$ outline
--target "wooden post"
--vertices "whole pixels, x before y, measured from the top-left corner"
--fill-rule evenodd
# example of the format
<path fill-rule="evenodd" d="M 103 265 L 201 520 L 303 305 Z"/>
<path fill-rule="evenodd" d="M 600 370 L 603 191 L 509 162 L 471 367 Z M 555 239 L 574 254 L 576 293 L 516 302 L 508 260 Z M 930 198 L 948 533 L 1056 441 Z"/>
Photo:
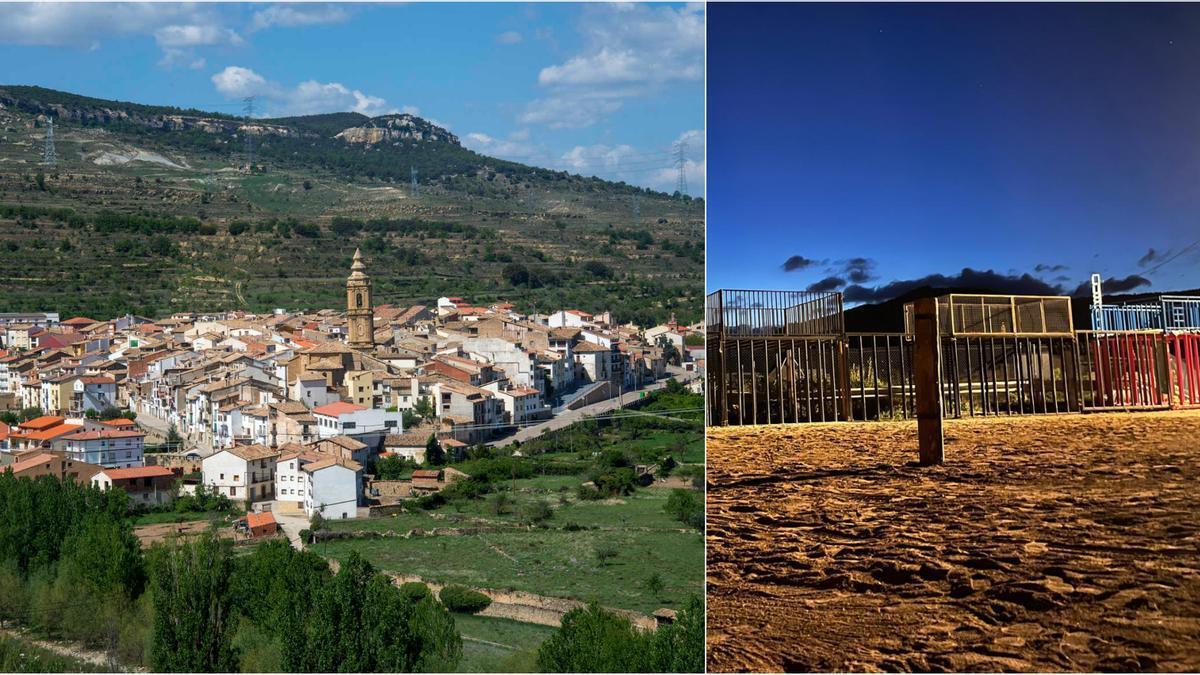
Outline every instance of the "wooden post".
<path fill-rule="evenodd" d="M 925 298 L 914 301 L 914 367 L 918 428 L 920 465 L 926 466 L 943 463 L 944 459 L 944 442 L 942 424 L 942 391 L 940 379 L 940 340 L 937 302 L 936 298 Z"/>

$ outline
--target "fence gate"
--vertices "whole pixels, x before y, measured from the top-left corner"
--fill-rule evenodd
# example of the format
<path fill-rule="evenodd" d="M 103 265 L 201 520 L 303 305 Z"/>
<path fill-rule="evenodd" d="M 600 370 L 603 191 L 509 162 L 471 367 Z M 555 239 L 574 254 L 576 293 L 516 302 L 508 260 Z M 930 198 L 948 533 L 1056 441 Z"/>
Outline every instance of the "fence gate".
<path fill-rule="evenodd" d="M 846 387 L 847 372 L 841 294 L 778 291 L 720 290 L 709 295 L 706 300 L 707 353 L 709 377 L 707 404 L 710 425 L 772 424 L 790 422 L 834 421 L 848 419 Z"/>

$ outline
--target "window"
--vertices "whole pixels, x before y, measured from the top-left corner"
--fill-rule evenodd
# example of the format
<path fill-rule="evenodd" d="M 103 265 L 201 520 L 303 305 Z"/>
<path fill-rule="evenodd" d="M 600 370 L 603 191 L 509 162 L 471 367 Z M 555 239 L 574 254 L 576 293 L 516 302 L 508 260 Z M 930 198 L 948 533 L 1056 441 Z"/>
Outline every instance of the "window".
<path fill-rule="evenodd" d="M 361 308 L 363 305 L 363 297 L 361 292 L 356 294 L 356 307 Z"/>
<path fill-rule="evenodd" d="M 356 428 L 356 423 L 354 422 L 345 422 L 341 425 L 343 429 L 352 429 Z"/>
<path fill-rule="evenodd" d="M 395 420 L 391 420 L 389 421 L 385 421 L 385 427 L 388 428 L 394 428 L 398 425 L 397 424 Z"/>
<path fill-rule="evenodd" d="M 234 475 L 233 477 L 233 481 L 236 482 L 240 482 L 240 475 Z"/>
<path fill-rule="evenodd" d="M 219 479 L 222 480 L 224 480 L 224 474 L 222 473 L 219 474 Z"/>

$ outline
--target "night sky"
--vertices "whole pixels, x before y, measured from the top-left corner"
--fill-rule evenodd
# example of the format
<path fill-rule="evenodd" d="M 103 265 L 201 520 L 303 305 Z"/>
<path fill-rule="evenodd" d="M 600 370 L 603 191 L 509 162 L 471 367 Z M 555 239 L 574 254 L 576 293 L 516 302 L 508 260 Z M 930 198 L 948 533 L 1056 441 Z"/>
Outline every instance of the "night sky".
<path fill-rule="evenodd" d="M 1072 293 L 1096 271 L 1106 278 L 1105 292 L 1200 289 L 1200 5 L 992 5 L 708 4 L 708 288 L 842 289 L 851 303 L 884 300 L 922 284 L 987 286 L 1000 293 Z"/>

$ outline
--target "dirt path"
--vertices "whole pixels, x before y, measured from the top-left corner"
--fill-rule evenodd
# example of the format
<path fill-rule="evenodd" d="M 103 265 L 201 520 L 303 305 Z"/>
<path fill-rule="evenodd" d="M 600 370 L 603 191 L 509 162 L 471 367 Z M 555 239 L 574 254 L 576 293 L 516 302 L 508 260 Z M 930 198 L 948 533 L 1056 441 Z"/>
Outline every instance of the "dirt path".
<path fill-rule="evenodd" d="M 11 628 L 0 628 L 0 635 L 24 642 L 64 657 L 80 660 L 98 667 L 108 669 L 112 665 L 106 652 L 91 649 L 78 643 L 48 640 L 37 638 L 22 630 Z M 136 668 L 131 672 L 146 672 L 146 668 Z M 128 666 L 118 665 L 118 670 L 128 670 Z"/>
<path fill-rule="evenodd" d="M 1200 670 L 1200 411 L 947 421 L 947 464 L 936 468 L 915 468 L 915 423 L 830 424 L 708 430 L 708 618 L 710 670 L 1086 671 Z"/>

